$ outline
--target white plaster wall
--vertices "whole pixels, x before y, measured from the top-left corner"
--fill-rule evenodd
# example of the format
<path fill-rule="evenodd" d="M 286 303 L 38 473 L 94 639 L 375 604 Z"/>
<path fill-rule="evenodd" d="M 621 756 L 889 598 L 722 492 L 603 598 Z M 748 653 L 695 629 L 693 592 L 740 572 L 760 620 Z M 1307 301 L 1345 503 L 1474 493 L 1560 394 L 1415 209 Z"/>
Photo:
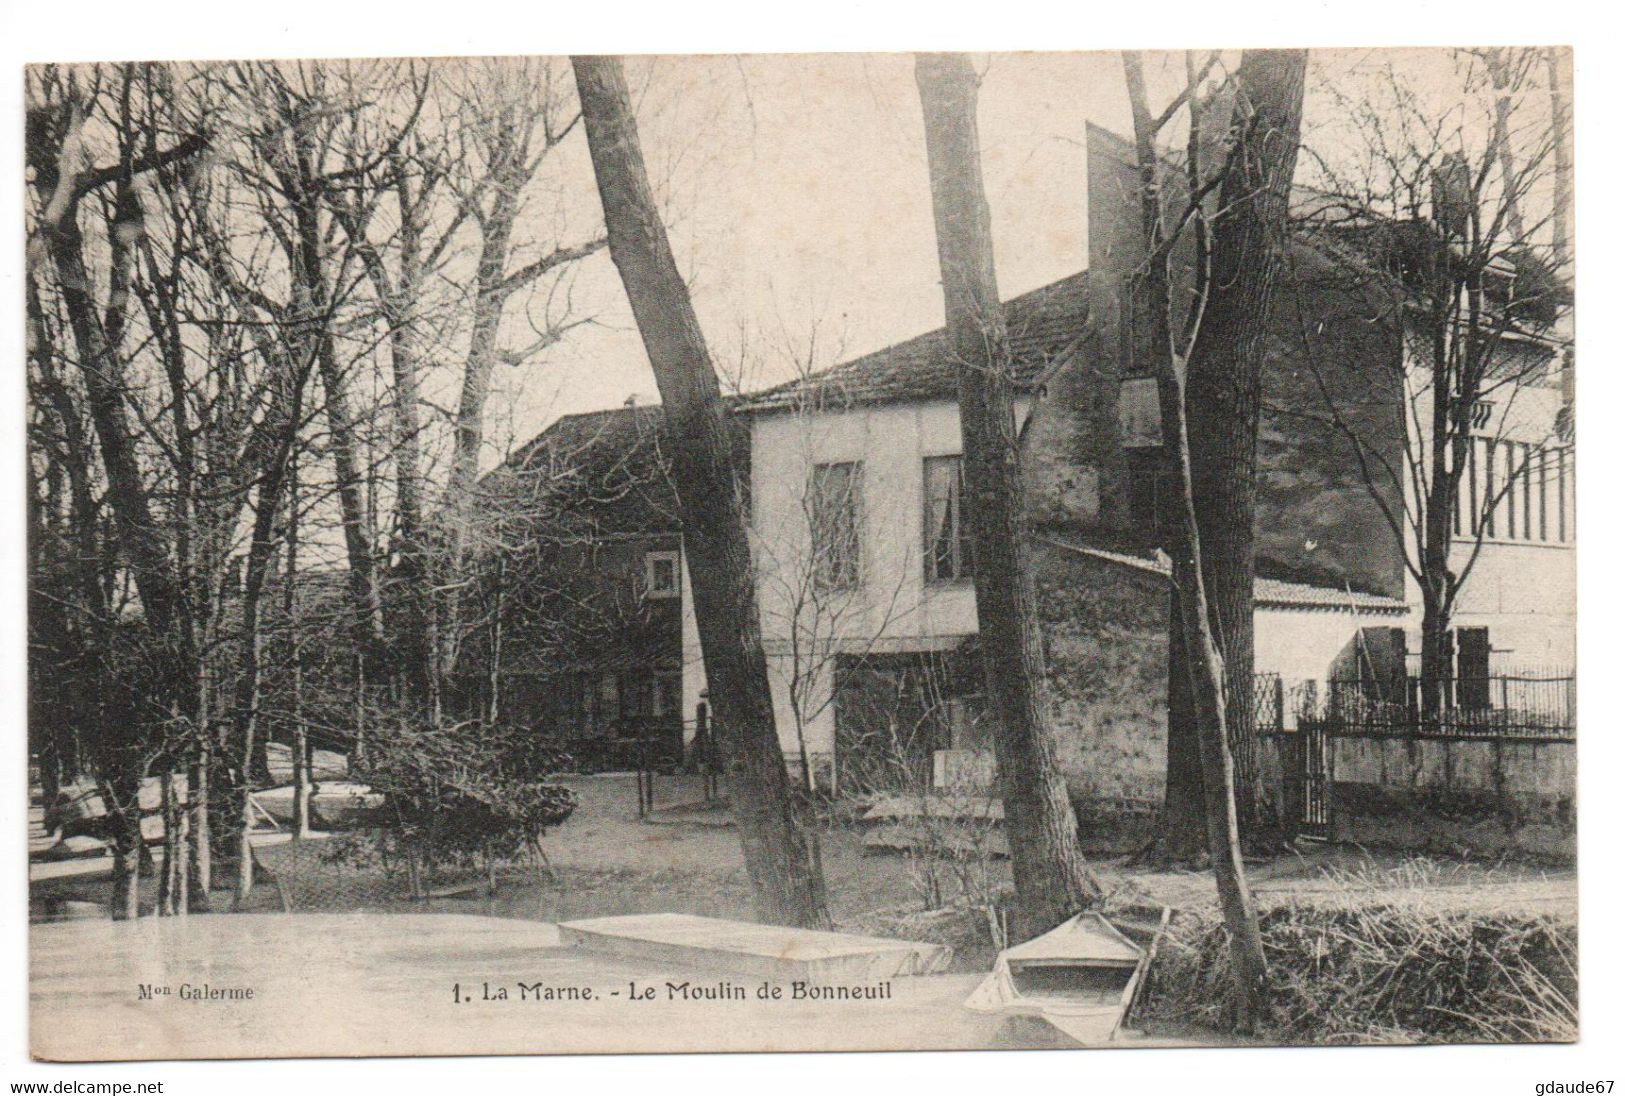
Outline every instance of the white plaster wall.
<path fill-rule="evenodd" d="M 762 414 L 752 417 L 752 534 L 758 574 L 757 591 L 780 743 L 787 753 L 798 753 L 797 721 L 790 701 L 794 680 L 805 680 L 802 728 L 809 754 L 828 755 L 834 748 L 833 652 L 862 653 L 925 651 L 950 647 L 978 630 L 972 583 L 927 584 L 924 579 L 922 554 L 925 458 L 961 454 L 957 404 L 945 401 L 865 406 L 839 412 Z M 811 540 L 804 500 L 814 465 L 837 462 L 862 463 L 860 584 L 852 591 L 806 597 Z M 1015 404 L 1018 421 L 1025 422 L 1032 402 L 1024 397 Z"/>
<path fill-rule="evenodd" d="M 1305 681 L 1325 681 L 1333 661 L 1360 628 L 1404 626 L 1407 618 L 1396 614 L 1356 613 L 1350 610 L 1309 610 L 1260 608 L 1255 611 L 1255 670 L 1259 673 L 1275 673 L 1281 676 L 1284 687 L 1289 690 Z"/>
<path fill-rule="evenodd" d="M 944 401 L 921 404 L 882 405 L 838 413 L 757 415 L 752 421 L 752 523 L 759 575 L 758 592 L 765 641 L 788 643 L 793 628 L 802 628 L 804 647 L 817 638 L 834 636 L 862 644 L 883 636 L 889 640 L 975 634 L 977 625 L 971 584 L 927 585 L 922 579 L 923 459 L 960 453 L 957 406 Z M 822 604 L 811 606 L 797 593 L 805 588 L 811 553 L 805 504 L 807 487 L 814 465 L 837 462 L 862 462 L 860 586 L 848 592 L 818 595 Z"/>
<path fill-rule="evenodd" d="M 1571 454 L 1565 492 L 1570 538 L 1566 544 L 1555 540 L 1555 497 L 1548 518 L 1554 536 L 1546 542 L 1487 536 L 1472 563 L 1458 598 L 1452 625 L 1460 627 L 1488 626 L 1495 667 L 1520 668 L 1541 666 L 1572 667 L 1575 657 L 1576 586 L 1574 465 Z M 1500 387 L 1490 397 L 1493 406 L 1486 434 L 1507 441 L 1555 445 L 1554 426 L 1562 401 L 1553 360 L 1553 383 Z M 1458 572 L 1467 567 L 1475 547 L 1471 537 L 1463 537 L 1452 546 L 1452 565 Z M 1517 520 L 1522 523 L 1521 501 L 1503 500 L 1496 525 L 1503 532 L 1507 527 L 1506 510 L 1518 506 Z M 1406 571 L 1406 599 L 1414 607 L 1421 603 L 1415 577 Z M 1419 614 L 1413 619 L 1408 646 L 1413 653 L 1420 650 Z M 1411 418 L 1408 425 L 1414 437 L 1426 439 L 1428 423 Z M 1420 383 L 1421 371 L 1413 369 L 1412 386 Z"/>
<path fill-rule="evenodd" d="M 682 551 L 679 558 L 681 602 L 682 680 L 682 692 L 685 745 L 693 741 L 696 729 L 694 722 L 696 707 L 707 687 L 696 618 L 693 607 L 693 598 L 686 552 Z"/>
<path fill-rule="evenodd" d="M 809 683 L 801 692 L 807 699 L 802 706 L 801 733 L 806 739 L 805 748 L 814 759 L 832 754 L 834 747 L 834 706 L 832 700 L 833 666 L 826 659 L 804 671 Z M 775 722 L 781 747 L 786 754 L 799 757 L 801 746 L 798 736 L 796 713 L 791 701 L 795 668 L 794 661 L 789 655 L 770 653 L 768 658 L 770 687 L 773 701 Z"/>
<path fill-rule="evenodd" d="M 1454 626 L 1486 626 L 1489 630 L 1494 666 L 1511 669 L 1546 667 L 1572 668 L 1575 662 L 1576 588 L 1575 552 L 1572 545 L 1486 543 L 1459 596 Z M 1467 546 L 1457 545 L 1456 554 L 1466 554 Z"/>

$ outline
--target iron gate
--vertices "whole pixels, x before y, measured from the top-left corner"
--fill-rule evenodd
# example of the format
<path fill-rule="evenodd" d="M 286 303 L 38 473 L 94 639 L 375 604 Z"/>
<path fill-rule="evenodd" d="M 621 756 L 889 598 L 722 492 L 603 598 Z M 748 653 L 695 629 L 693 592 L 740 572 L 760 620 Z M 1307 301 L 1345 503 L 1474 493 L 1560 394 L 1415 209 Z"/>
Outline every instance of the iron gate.
<path fill-rule="evenodd" d="M 1295 737 L 1297 745 L 1300 800 L 1298 831 L 1300 835 L 1326 840 L 1330 838 L 1330 772 L 1327 725 L 1323 720 L 1300 719 Z"/>

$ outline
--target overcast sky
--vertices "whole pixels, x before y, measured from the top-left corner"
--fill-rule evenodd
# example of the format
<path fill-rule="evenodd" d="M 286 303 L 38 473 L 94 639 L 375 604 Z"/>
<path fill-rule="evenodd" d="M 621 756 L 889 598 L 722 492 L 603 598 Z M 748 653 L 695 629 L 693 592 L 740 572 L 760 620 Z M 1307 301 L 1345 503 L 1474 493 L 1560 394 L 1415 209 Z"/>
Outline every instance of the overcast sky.
<path fill-rule="evenodd" d="M 673 57 L 629 61 L 644 149 L 704 330 L 719 368 L 753 388 L 793 376 L 811 346 L 818 367 L 939 327 L 943 318 L 919 104 L 911 56 L 901 53 Z M 998 54 L 983 57 L 979 120 L 1000 290 L 1006 299 L 1082 269 L 1087 255 L 1085 128 L 1090 121 L 1126 134 L 1131 126 L 1119 53 Z M 607 250 L 583 262 L 571 285 L 571 313 L 596 320 L 521 367 L 501 367 L 490 408 L 488 465 L 561 414 L 656 400 L 654 382 Z M 1335 147 L 1338 117 L 1323 89 L 1392 64 L 1441 92 L 1440 111 L 1461 96 L 1450 53 L 1443 50 L 1346 50 L 1313 54 L 1305 114 L 1305 140 Z M 599 230 L 600 215 L 582 130 L 576 129 L 526 213 L 555 219 L 563 242 L 575 242 Z M 1184 81 L 1183 54 L 1148 56 L 1154 110 Z M 513 346 L 530 342 L 521 301 L 508 321 Z M 456 370 L 448 367 L 434 382 L 445 405 L 453 404 Z"/>
<path fill-rule="evenodd" d="M 719 368 L 734 374 L 744 360 L 750 386 L 791 376 L 810 344 L 820 366 L 940 326 L 942 313 L 920 111 L 909 55 L 810 55 L 806 56 L 667 58 L 647 63 L 648 92 L 640 102 L 640 122 L 645 151 L 668 206 L 671 235 Z M 1002 54 L 983 59 L 980 123 L 1001 293 L 1009 297 L 1078 271 L 1086 265 L 1085 125 L 1090 120 L 1122 130 L 1129 124 L 1117 54 Z M 493 406 L 497 437 L 524 438 L 559 414 L 656 399 L 654 384 L 609 256 L 605 252 L 585 262 L 576 282 L 574 308 L 592 311 L 601 321 L 503 378 L 507 407 Z M 581 148 L 566 171 L 590 171 Z M 636 82 L 645 64 L 628 66 Z"/>

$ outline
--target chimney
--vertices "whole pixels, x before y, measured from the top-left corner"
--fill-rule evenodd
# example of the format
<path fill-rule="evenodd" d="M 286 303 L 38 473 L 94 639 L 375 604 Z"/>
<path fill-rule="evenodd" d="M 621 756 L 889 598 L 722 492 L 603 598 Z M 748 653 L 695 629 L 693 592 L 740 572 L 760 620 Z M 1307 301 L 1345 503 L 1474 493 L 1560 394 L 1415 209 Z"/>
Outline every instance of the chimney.
<path fill-rule="evenodd" d="M 1472 172 L 1464 155 L 1459 152 L 1452 152 L 1445 155 L 1432 172 L 1432 217 L 1435 224 L 1451 239 L 1462 239 L 1466 237 L 1468 224 L 1472 209 Z"/>

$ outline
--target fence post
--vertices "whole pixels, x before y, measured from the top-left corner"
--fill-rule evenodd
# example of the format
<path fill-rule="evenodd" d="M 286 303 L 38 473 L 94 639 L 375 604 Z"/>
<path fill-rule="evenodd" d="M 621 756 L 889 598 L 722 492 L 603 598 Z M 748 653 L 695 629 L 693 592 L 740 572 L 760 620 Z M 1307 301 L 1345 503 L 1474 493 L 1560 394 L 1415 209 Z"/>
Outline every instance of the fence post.
<path fill-rule="evenodd" d="M 638 813 L 640 819 L 646 819 L 652 811 L 654 798 L 653 791 L 654 774 L 650 758 L 650 740 L 647 734 L 648 727 L 641 727 L 642 733 L 634 740 L 637 760 Z"/>
<path fill-rule="evenodd" d="M 703 778 L 704 796 L 705 802 L 711 802 L 716 797 L 716 778 L 712 761 L 711 734 L 708 715 L 708 704 L 702 700 L 695 705 L 695 755 Z"/>

